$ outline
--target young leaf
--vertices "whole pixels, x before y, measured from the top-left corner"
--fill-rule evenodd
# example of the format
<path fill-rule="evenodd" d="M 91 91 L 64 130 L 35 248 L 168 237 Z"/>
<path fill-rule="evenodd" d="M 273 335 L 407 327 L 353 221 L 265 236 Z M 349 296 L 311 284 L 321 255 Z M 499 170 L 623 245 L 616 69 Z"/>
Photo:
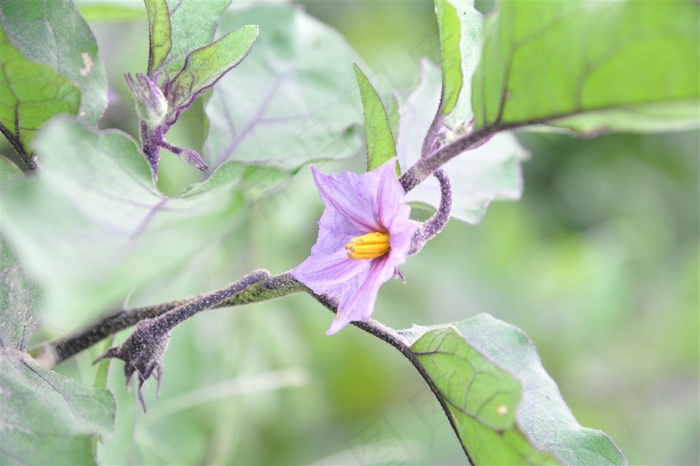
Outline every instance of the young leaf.
<path fill-rule="evenodd" d="M 162 69 L 172 78 L 183 66 L 186 58 L 192 51 L 204 47 L 213 41 L 215 31 L 221 16 L 231 4 L 231 0 L 184 1 L 180 0 L 167 0 L 167 5 L 170 16 L 171 38 L 172 48 L 162 64 Z"/>
<path fill-rule="evenodd" d="M 80 90 L 48 65 L 30 61 L 17 49 L 12 45 L 3 28 L 0 32 L 0 93 L 2 97 L 0 108 L 0 127 L 7 138 L 15 147 L 18 153 L 28 156 L 31 152 L 30 143 L 38 129 L 53 116 L 63 113 L 77 114 L 80 103 Z"/>
<path fill-rule="evenodd" d="M 289 175 L 278 171 L 258 169 L 252 175 L 249 167 L 232 163 L 204 183 L 194 186 L 178 197 L 166 197 L 155 188 L 146 162 L 131 139 L 120 132 L 108 131 L 93 133 L 71 119 L 59 117 L 46 125 L 37 137 L 35 147 L 42 158 L 42 170 L 37 176 L 14 184 L 4 192 L 0 200 L 3 217 L 0 228 L 28 270 L 46 292 L 46 318 L 64 327 L 76 326 L 78 322 L 62 320 L 68 315 L 75 319 L 85 318 L 119 302 L 130 292 L 160 278 L 176 273 L 204 249 L 229 234 L 243 220 L 236 215 L 243 206 L 246 195 L 253 188 L 259 193 L 277 185 Z"/>
<path fill-rule="evenodd" d="M 477 128 L 490 126 L 509 128 L 528 125 L 549 125 L 589 134 L 607 131 L 662 131 L 692 127 L 700 120 L 698 110 L 700 71 L 700 26 L 697 3 L 684 0 L 657 2 L 624 1 L 611 3 L 558 0 L 545 2 L 510 1 L 500 3 L 497 14 L 490 18 L 486 27 L 482 57 L 474 77 L 473 101 Z"/>
<path fill-rule="evenodd" d="M 149 32 L 149 55 L 147 73 L 149 76 L 153 76 L 153 72 L 159 68 L 168 55 L 172 47 L 170 14 L 166 0 L 146 0 L 145 3 L 147 12 Z"/>
<path fill-rule="evenodd" d="M 382 165 L 390 159 L 396 156 L 396 150 L 395 143 L 386 111 L 380 97 L 366 76 L 362 71 L 357 64 L 353 64 L 360 92 L 365 120 L 365 130 L 367 150 L 367 170 L 371 171 Z"/>
<path fill-rule="evenodd" d="M 11 44 L 17 49 L 30 61 L 43 64 L 53 69 L 55 73 L 71 83 L 80 90 L 80 105 L 77 115 L 78 119 L 90 126 L 96 126 L 107 105 L 107 83 L 105 71 L 99 56 L 96 42 L 88 25 L 80 15 L 73 2 L 31 2 L 0 2 L 0 22 Z"/>
<path fill-rule="evenodd" d="M 189 54 L 182 69 L 172 80 L 169 85 L 167 98 L 171 112 L 168 118 L 168 122 L 174 122 L 182 111 L 186 109 L 204 92 L 211 87 L 225 74 L 239 63 L 248 55 L 258 35 L 258 26 L 248 25 L 229 33 L 218 40 Z"/>
<path fill-rule="evenodd" d="M 443 166 L 452 181 L 453 197 L 452 217 L 475 225 L 481 220 L 490 202 L 499 199 L 519 199 L 522 192 L 522 177 L 520 163 L 528 154 L 512 134 L 503 132 L 496 135 L 482 146 L 456 157 Z M 433 111 L 437 112 L 440 98 L 440 70 L 427 60 L 421 64 L 420 82 L 414 90 L 407 94 L 397 94 L 400 118 L 397 146 L 400 167 L 404 171 L 420 159 L 424 135 L 428 132 L 432 122 Z M 405 195 L 408 201 L 437 208 L 441 199 L 439 183 L 432 176 Z M 464 87 L 470 87 L 466 81 Z"/>
<path fill-rule="evenodd" d="M 358 153 L 360 146 L 357 129 L 362 122 L 361 105 L 357 101 L 355 76 L 349 64 L 358 60 L 353 51 L 338 33 L 309 16 L 300 8 L 257 6 L 227 14 L 222 18 L 221 31 L 225 32 L 239 28 L 246 24 L 259 24 L 260 34 L 252 51 L 235 71 L 224 76 L 213 89 L 211 97 L 205 106 L 210 126 L 203 153 L 212 170 L 225 163 L 233 160 L 293 170 L 312 160 L 349 157 Z"/>
<path fill-rule="evenodd" d="M 452 424 L 473 464 L 585 464 L 608 465 L 624 464 L 627 460 L 608 436 L 601 432 L 580 426 L 563 400 L 556 384 L 547 374 L 542 366 L 534 346 L 521 330 L 484 314 L 469 319 L 445 326 L 427 327 L 415 327 L 400 332 L 411 345 L 411 349 L 439 392 L 442 404 L 449 412 Z"/>

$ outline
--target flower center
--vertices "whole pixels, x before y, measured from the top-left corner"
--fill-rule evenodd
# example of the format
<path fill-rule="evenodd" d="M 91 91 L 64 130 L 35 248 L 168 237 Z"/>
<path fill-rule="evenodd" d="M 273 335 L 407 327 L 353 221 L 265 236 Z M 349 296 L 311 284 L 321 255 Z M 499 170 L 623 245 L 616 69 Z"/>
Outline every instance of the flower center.
<path fill-rule="evenodd" d="M 352 259 L 363 260 L 373 259 L 382 256 L 390 251 L 390 236 L 388 233 L 374 232 L 353 238 L 345 247 L 348 252 L 348 256 Z"/>

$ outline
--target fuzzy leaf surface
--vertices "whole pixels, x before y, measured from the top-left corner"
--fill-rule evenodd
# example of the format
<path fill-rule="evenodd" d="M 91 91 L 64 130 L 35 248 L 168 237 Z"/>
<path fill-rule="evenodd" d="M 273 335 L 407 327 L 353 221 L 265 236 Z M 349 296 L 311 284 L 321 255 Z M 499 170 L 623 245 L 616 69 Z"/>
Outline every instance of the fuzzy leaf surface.
<path fill-rule="evenodd" d="M 110 392 L 87 387 L 71 379 L 40 367 L 24 352 L 6 347 L 0 347 L 0 404 L 2 408 L 2 422 L 0 430 L 0 464 L 50 464 L 55 465 L 96 464 L 93 454 L 93 444 L 95 437 L 106 438 L 112 434 L 116 405 Z M 3 310 L 2 320 L 7 318 L 7 310 Z"/>
<path fill-rule="evenodd" d="M 86 318 L 112 306 L 119 305 L 131 291 L 147 286 L 150 281 L 163 278 L 184 268 L 204 248 L 212 245 L 239 225 L 243 218 L 239 216 L 245 200 L 263 193 L 287 176 L 274 170 L 230 164 L 203 183 L 192 186 L 176 197 L 168 197 L 159 192 L 154 185 L 146 162 L 132 139 L 118 131 L 91 132 L 69 117 L 51 121 L 37 138 L 35 146 L 42 159 L 42 170 L 37 176 L 15 184 L 5 191 L 0 201 L 3 217 L 0 228 L 27 269 L 46 293 L 46 313 L 60 324 L 69 327 L 77 323 L 61 321 L 63 315 Z"/>
<path fill-rule="evenodd" d="M 250 54 L 233 72 L 227 74 L 217 83 L 205 108 L 209 121 L 209 131 L 203 155 L 212 170 L 229 161 L 239 161 L 294 171 L 309 161 L 347 157 L 357 154 L 361 146 L 358 129 L 363 120 L 352 63 L 358 60 L 356 55 L 339 34 L 297 8 L 259 6 L 224 15 L 221 22 L 221 33 L 237 29 L 247 24 L 260 25 L 260 34 Z"/>
<path fill-rule="evenodd" d="M 0 423 L 0 464 L 95 464 L 92 446 L 95 436 L 105 437 L 112 434 L 115 406 L 114 399 L 108 391 L 91 389 L 65 377 L 39 367 L 24 351 L 35 328 L 40 294 L 37 286 L 28 277 L 3 238 L 0 236 L 0 405 L 2 412 Z M 0 193 L 4 194 L 10 188 L 23 180 L 23 175 L 4 158 L 0 158 Z"/>
<path fill-rule="evenodd" d="M 452 423 L 473 464 L 586 464 L 609 465 L 625 464 L 625 458 L 609 437 L 601 432 L 580 426 L 563 400 L 556 384 L 545 371 L 533 344 L 520 329 L 482 313 L 470 319 L 443 326 L 415 327 L 400 332 L 411 345 L 411 349 L 439 391 L 452 417 Z"/>

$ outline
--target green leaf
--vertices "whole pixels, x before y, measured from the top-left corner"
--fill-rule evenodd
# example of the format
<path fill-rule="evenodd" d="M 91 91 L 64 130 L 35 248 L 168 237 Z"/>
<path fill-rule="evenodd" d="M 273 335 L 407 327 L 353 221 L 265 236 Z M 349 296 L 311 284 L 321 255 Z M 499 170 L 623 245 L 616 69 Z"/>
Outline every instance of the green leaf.
<path fill-rule="evenodd" d="M 183 67 L 186 57 L 193 51 L 208 45 L 213 41 L 215 31 L 221 16 L 231 4 L 231 0 L 184 1 L 180 0 L 166 0 L 170 16 L 171 38 L 172 46 L 169 53 L 162 66 L 164 70 L 171 78 Z"/>
<path fill-rule="evenodd" d="M 77 113 L 78 119 L 90 126 L 96 126 L 107 105 L 107 81 L 105 71 L 98 53 L 97 45 L 91 30 L 72 2 L 31 1 L 27 2 L 12 1 L 0 3 L 0 22 L 11 44 L 22 53 L 27 60 L 50 67 L 54 72 L 80 89 L 80 106 Z M 36 88 L 37 94 L 44 91 Z"/>
<path fill-rule="evenodd" d="M 533 344 L 521 330 L 482 313 L 470 319 L 445 326 L 416 327 L 400 332 L 411 345 L 411 349 L 440 393 L 442 403 L 449 410 L 454 427 L 473 464 L 593 464 L 598 465 L 625 464 L 625 458 L 609 437 L 601 432 L 580 426 L 563 400 L 556 384 L 547 374 L 542 366 Z"/>
<path fill-rule="evenodd" d="M 103 438 L 112 434 L 116 405 L 110 392 L 86 387 L 72 380 L 37 366 L 26 354 L 14 349 L 0 347 L 0 404 L 2 408 L 2 428 L 0 432 L 0 464 L 48 464 L 57 465 L 96 464 L 93 455 L 92 444 L 96 436 Z M 3 312 L 2 320 L 8 317 L 7 312 Z"/>
<path fill-rule="evenodd" d="M 367 150 L 367 170 L 371 171 L 382 165 L 387 161 L 396 156 L 396 149 L 394 140 L 386 110 L 378 94 L 366 76 L 362 71 L 357 64 L 353 64 L 360 92 L 365 120 L 365 130 Z"/>
<path fill-rule="evenodd" d="M 450 160 L 443 168 L 451 179 L 453 191 L 453 205 L 451 216 L 466 223 L 477 224 L 482 219 L 490 202 L 494 200 L 519 200 L 523 187 L 520 163 L 529 155 L 512 134 L 502 132 L 494 136 L 485 144 Z M 409 93 L 398 93 L 397 98 L 399 105 L 400 122 L 397 140 L 397 150 L 401 169 L 405 171 L 420 159 L 424 135 L 429 131 L 434 115 L 438 109 L 440 97 L 440 70 L 427 60 L 421 64 L 420 82 L 414 90 Z M 431 177 L 406 194 L 406 200 L 413 203 L 437 208 L 441 201 L 439 182 Z M 464 87 L 469 88 L 467 80 Z"/>
<path fill-rule="evenodd" d="M 459 15 L 455 7 L 447 0 L 434 0 L 435 8 L 439 29 L 441 48 L 442 72 L 442 82 L 443 90 L 441 110 L 442 114 L 449 114 L 456 104 L 463 82 L 461 66 L 460 39 L 461 39 L 461 24 Z"/>
<path fill-rule="evenodd" d="M 92 449 L 92 443 L 95 436 L 106 436 L 111 434 L 116 405 L 109 391 L 90 389 L 52 372 L 42 369 L 24 351 L 36 325 L 36 315 L 39 292 L 35 284 L 29 279 L 4 240 L 0 237 L 0 405 L 2 409 L 2 419 L 0 423 L 0 464 L 95 464 Z M 0 185 L 3 196 L 10 188 L 24 179 L 19 170 L 4 159 L 0 157 Z"/>
<path fill-rule="evenodd" d="M 20 153 L 31 154 L 30 143 L 39 128 L 52 117 L 62 113 L 77 114 L 80 103 L 80 90 L 46 64 L 31 62 L 20 51 L 14 47 L 5 33 L 4 29 L 0 29 L 0 64 L 2 68 L 0 75 L 0 93 L 2 97 L 0 104 L 0 122 L 3 132 Z"/>
<path fill-rule="evenodd" d="M 478 63 L 481 45 L 482 21 L 482 15 L 474 8 L 473 0 L 435 0 L 435 8 L 439 29 L 441 46 L 442 74 L 442 93 L 440 113 L 444 115 L 453 115 L 446 120 L 451 127 L 458 120 L 469 121 L 473 115 L 471 109 L 471 87 L 468 83 Z"/>
<path fill-rule="evenodd" d="M 91 23 L 124 22 L 142 18 L 146 16 L 145 11 L 141 8 L 130 6 L 115 4 L 95 4 L 80 2 L 76 2 L 80 13 L 86 21 Z"/>
<path fill-rule="evenodd" d="M 545 2 L 512 1 L 499 3 L 499 9 L 486 25 L 482 58 L 474 77 L 473 101 L 477 127 L 513 127 L 541 124 L 592 134 L 607 131 L 662 131 L 692 127 L 700 120 L 697 110 L 700 93 L 700 26 L 697 3 L 685 0 L 657 2 L 622 1 L 613 3 L 560 0 Z"/>
<path fill-rule="evenodd" d="M 295 170 L 309 161 L 354 156 L 361 148 L 358 129 L 362 122 L 362 112 L 356 90 L 357 86 L 351 64 L 357 60 L 355 53 L 338 33 L 309 16 L 302 9 L 281 7 L 254 7 L 226 15 L 222 18 L 221 31 L 235 30 L 246 24 L 259 24 L 260 34 L 252 51 L 235 71 L 224 76 L 213 89 L 205 109 L 209 122 L 209 132 L 205 143 L 203 157 L 214 168 L 232 160 Z"/>
<path fill-rule="evenodd" d="M 214 85 L 221 77 L 238 64 L 248 55 L 258 35 L 258 26 L 248 25 L 227 34 L 218 40 L 189 54 L 182 69 L 172 80 L 169 84 L 168 93 L 168 101 L 170 110 L 169 121 L 175 121 L 180 113 L 187 108 L 205 91 Z"/>
<path fill-rule="evenodd" d="M 0 347 L 24 350 L 34 330 L 36 323 L 36 310 L 40 293 L 34 282 L 29 279 L 2 236 L 0 235 L 0 317 Z M 24 179 L 22 172 L 13 164 L 4 157 L 0 157 L 0 198 L 6 190 L 20 182 Z"/>
<path fill-rule="evenodd" d="M 85 319 L 110 306 L 119 305 L 129 293 L 178 272 L 189 264 L 193 258 L 240 226 L 246 219 L 239 215 L 246 199 L 252 199 L 283 181 L 289 175 L 272 169 L 265 169 L 232 163 L 201 184 L 195 185 L 176 197 L 163 196 L 154 186 L 148 166 L 133 140 L 120 132 L 112 131 L 91 132 L 71 119 L 59 117 L 46 125 L 37 138 L 35 146 L 42 159 L 42 169 L 38 175 L 14 185 L 4 192 L 0 201 L 3 217 L 0 227 L 27 269 L 46 293 L 44 317 L 61 328 L 70 328 L 79 324 L 74 319 Z"/>
<path fill-rule="evenodd" d="M 170 18 L 170 14 L 166 0 L 146 0 L 145 2 L 148 20 L 149 34 L 149 58 L 147 72 L 148 76 L 153 76 L 153 72 L 159 68 L 168 55 L 172 47 L 171 35 L 172 35 Z"/>

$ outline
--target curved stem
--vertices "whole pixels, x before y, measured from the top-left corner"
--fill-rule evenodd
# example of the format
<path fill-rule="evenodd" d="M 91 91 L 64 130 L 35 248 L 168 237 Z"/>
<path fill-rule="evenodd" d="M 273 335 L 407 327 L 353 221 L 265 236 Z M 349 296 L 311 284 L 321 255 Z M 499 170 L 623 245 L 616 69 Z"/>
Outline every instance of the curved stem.
<path fill-rule="evenodd" d="M 352 325 L 378 338 L 392 346 L 396 349 L 407 359 L 408 359 L 421 376 L 428 386 L 441 406 L 453 429 L 459 440 L 463 450 L 470 464 L 474 464 L 470 455 L 461 437 L 454 417 L 450 411 L 445 397 L 430 377 L 425 369 L 418 359 L 417 355 L 411 350 L 410 345 L 407 340 L 400 335 L 397 331 L 378 322 L 370 318 L 367 322 L 359 321 L 351 321 Z M 307 289 L 306 291 L 320 303 L 332 312 L 337 314 L 337 303 L 323 295 L 318 295 Z"/>
<path fill-rule="evenodd" d="M 452 206 L 452 193 L 450 180 L 446 173 L 441 169 L 437 169 L 433 175 L 438 179 L 441 190 L 441 199 L 439 207 L 433 216 L 428 220 L 422 224 L 414 234 L 411 243 L 411 247 L 409 251 L 409 255 L 415 255 L 421 251 L 425 244 L 441 232 L 449 220 Z"/>
<path fill-rule="evenodd" d="M 492 126 L 488 126 L 479 129 L 442 147 L 433 153 L 420 159 L 403 174 L 399 180 L 407 193 L 430 176 L 443 165 L 456 156 L 468 150 L 473 149 L 485 143 L 495 134 L 499 131 L 503 131 L 505 127 L 496 128 Z"/>

